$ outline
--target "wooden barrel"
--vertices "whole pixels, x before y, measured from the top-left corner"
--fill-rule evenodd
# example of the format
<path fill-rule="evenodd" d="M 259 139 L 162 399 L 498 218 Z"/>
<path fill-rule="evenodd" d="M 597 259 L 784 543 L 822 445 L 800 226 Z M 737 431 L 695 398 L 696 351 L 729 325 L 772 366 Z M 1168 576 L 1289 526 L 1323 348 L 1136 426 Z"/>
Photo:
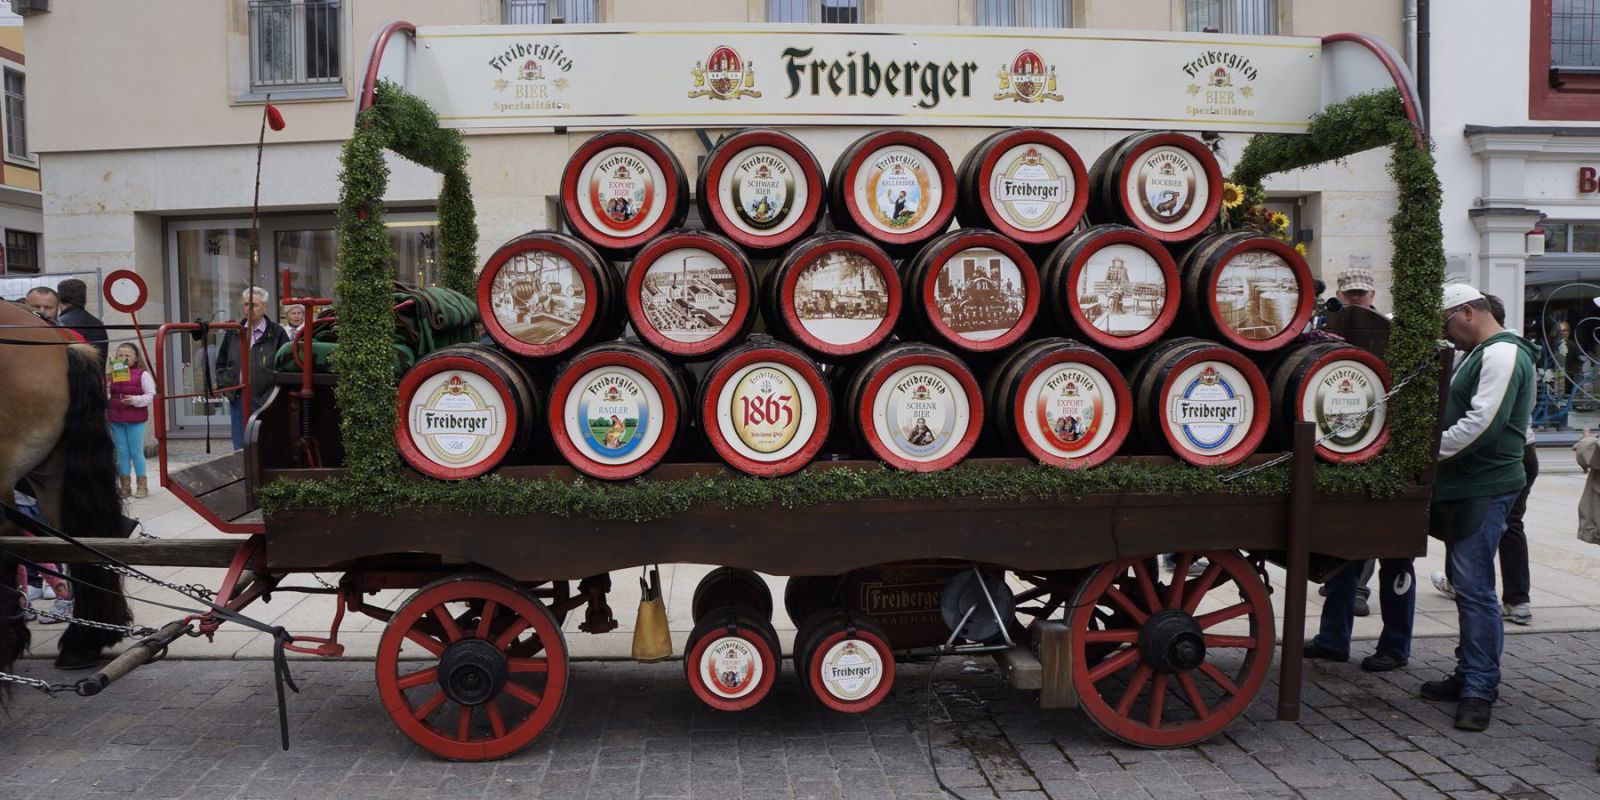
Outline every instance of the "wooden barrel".
<path fill-rule="evenodd" d="M 702 380 L 697 399 L 701 427 L 715 453 L 734 469 L 748 474 L 772 477 L 793 473 L 812 461 L 827 439 L 832 419 L 832 399 L 820 367 L 802 352 L 764 336 L 752 336 L 746 343 L 731 350 L 714 361 Z"/>
<path fill-rule="evenodd" d="M 1032 259 L 1019 245 L 1004 236 L 982 229 L 958 229 L 929 242 L 912 261 L 905 275 L 905 308 L 916 329 L 927 339 L 968 354 L 987 354 L 1004 350 L 1024 338 L 1036 318 L 1040 301 L 1040 282 Z"/>
<path fill-rule="evenodd" d="M 1169 450 L 1184 461 L 1197 466 L 1233 466 L 1241 463 L 1256 451 L 1265 436 L 1270 414 L 1266 384 L 1259 368 L 1241 353 L 1207 340 L 1183 337 L 1158 344 L 1137 366 L 1132 382 L 1140 432 L 1146 446 L 1157 451 Z"/>
<path fill-rule="evenodd" d="M 1180 267 L 1183 285 L 1182 302 L 1186 318 L 1193 329 L 1218 338 L 1234 348 L 1263 353 L 1284 347 L 1301 334 L 1315 310 L 1314 280 L 1304 258 L 1290 245 L 1274 237 L 1248 232 L 1229 232 L 1208 237 L 1194 244 L 1184 255 Z"/>
<path fill-rule="evenodd" d="M 895 676 L 895 660 L 888 638 L 880 627 L 862 616 L 831 607 L 819 612 L 800 624 L 795 641 L 794 662 L 803 684 L 825 706 L 840 713 L 862 713 L 871 709 L 887 697 L 893 687 Z"/>
<path fill-rule="evenodd" d="M 510 240 L 495 251 L 479 274 L 477 302 L 485 330 L 498 345 L 517 355 L 532 358 L 554 358 L 573 352 L 588 342 L 613 338 L 621 334 L 623 324 L 621 281 L 614 267 L 590 246 L 574 237 L 551 231 L 534 231 Z"/>
<path fill-rule="evenodd" d="M 1088 346 L 1062 338 L 1047 338 L 1025 344 L 998 366 L 987 379 L 984 394 L 991 427 L 1014 454 L 1059 467 L 1082 468 L 1096 466 L 1115 455 L 1129 435 L 1134 414 L 1128 384 L 1116 366 L 1103 355 Z"/>
<path fill-rule="evenodd" d="M 618 130 L 598 135 L 581 144 L 568 160 L 561 177 L 559 206 L 563 222 L 576 234 L 611 257 L 622 259 L 663 232 L 680 227 L 687 214 L 690 198 L 685 171 L 669 147 L 654 137 L 635 130 Z"/>
<path fill-rule="evenodd" d="M 1166 247 L 1151 236 L 1129 226 L 1109 224 L 1094 226 L 1063 241 L 1041 264 L 1042 306 L 1056 330 L 1110 350 L 1129 351 L 1150 345 L 1165 335 L 1178 315 L 1181 286 L 1176 264 Z"/>
<path fill-rule="evenodd" d="M 956 176 L 960 191 L 957 212 L 962 227 L 989 228 L 1030 247 L 1052 246 L 1072 232 L 1082 217 L 1088 201 L 1086 169 L 1076 150 L 1054 134 L 1033 128 L 1015 128 L 992 134 L 964 158 Z"/>
<path fill-rule="evenodd" d="M 774 336 L 801 347 L 819 359 L 833 360 L 861 355 L 881 345 L 892 334 L 901 316 L 902 285 L 894 263 L 882 248 L 863 236 L 840 232 L 817 234 L 798 243 L 768 269 L 762 283 L 762 309 L 767 328 Z"/>
<path fill-rule="evenodd" d="M 946 230 L 953 216 L 958 191 L 949 157 L 937 143 L 925 135 L 909 131 L 895 130 L 870 133 L 851 144 L 834 164 L 828 183 L 830 216 L 836 228 L 862 234 L 893 252 L 908 252 Z"/>
<path fill-rule="evenodd" d="M 1128 136 L 1103 152 L 1090 170 L 1090 219 L 1096 222 L 1117 222 L 1128 224 L 1164 242 L 1181 242 L 1200 235 L 1215 220 L 1220 208 L 1223 177 L 1215 157 L 1199 139 L 1173 132 L 1149 131 Z"/>
<path fill-rule="evenodd" d="M 782 668 L 782 652 L 776 631 L 769 620 L 755 616 L 746 608 L 729 606 L 715 609 L 695 625 L 685 644 L 684 671 L 693 694 L 708 706 L 719 711 L 741 711 L 756 705 L 767 696 Z"/>
<path fill-rule="evenodd" d="M 696 199 L 702 221 L 752 252 L 765 255 L 785 247 L 814 232 L 824 212 L 825 186 L 819 162 L 804 144 L 787 134 L 771 129 L 746 129 L 721 139 L 708 153 L 698 175 Z"/>
<path fill-rule="evenodd" d="M 486 474 L 504 463 L 514 463 L 525 450 L 538 423 L 538 394 L 526 374 L 512 359 L 488 345 L 464 344 L 439 349 L 419 360 L 402 378 L 397 392 L 399 425 L 394 435 L 402 458 L 420 473 L 439 479 L 466 479 Z"/>
<path fill-rule="evenodd" d="M 648 349 L 624 341 L 595 345 L 577 354 L 559 370 L 551 389 L 546 421 L 557 449 L 566 461 L 585 475 L 608 480 L 626 480 L 643 474 L 659 464 L 681 438 L 689 417 L 690 396 L 685 373 Z"/>
<path fill-rule="evenodd" d="M 900 470 L 920 472 L 939 471 L 956 465 L 971 452 L 981 433 L 984 416 L 983 397 L 976 378 L 966 364 L 947 350 L 920 343 L 905 343 L 878 352 L 855 367 L 845 385 L 841 414 L 856 441 L 876 458 Z"/>
<path fill-rule="evenodd" d="M 1391 375 L 1382 359 L 1367 350 L 1340 341 L 1311 342 L 1288 350 L 1268 373 L 1275 438 L 1288 447 L 1293 424 L 1302 420 L 1316 425 L 1316 456 L 1329 463 L 1362 463 L 1378 456 L 1390 441 L 1385 408 L 1377 403 L 1391 388 Z M 1369 417 L 1367 411 L 1378 406 Z"/>
<path fill-rule="evenodd" d="M 639 337 L 652 346 L 672 356 L 688 359 L 707 358 L 741 340 L 756 319 L 756 277 L 748 260 L 736 244 L 719 235 L 705 231 L 679 230 L 661 235 L 641 249 L 627 272 L 625 295 L 628 318 Z"/>

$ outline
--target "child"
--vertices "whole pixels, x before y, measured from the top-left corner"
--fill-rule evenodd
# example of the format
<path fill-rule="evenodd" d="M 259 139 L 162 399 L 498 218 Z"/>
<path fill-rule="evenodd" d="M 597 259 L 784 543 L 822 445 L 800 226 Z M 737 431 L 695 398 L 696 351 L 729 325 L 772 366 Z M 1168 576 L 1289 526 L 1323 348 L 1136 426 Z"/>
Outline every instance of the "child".
<path fill-rule="evenodd" d="M 148 410 L 156 391 L 153 377 L 144 368 L 135 345 L 131 343 L 123 343 L 117 348 L 108 386 L 109 395 L 108 416 L 116 450 L 121 497 L 130 497 L 129 465 L 131 459 L 138 486 L 131 496 L 138 498 L 148 497 L 148 492 L 144 446 L 144 435 L 148 414 Z"/>
<path fill-rule="evenodd" d="M 70 584 L 62 578 L 32 570 L 18 565 L 18 586 L 26 587 L 27 617 L 30 622 L 37 617 L 30 604 L 34 600 L 54 600 L 51 610 L 54 616 L 71 617 L 73 608 Z M 46 522 L 35 498 L 19 490 L 14 490 L 16 508 L 24 514 L 42 522 Z M 64 575 L 63 565 L 46 563 L 41 566 Z M 46 617 L 39 624 L 57 624 L 60 620 Z M 33 580 L 39 580 L 41 585 L 34 585 Z"/>

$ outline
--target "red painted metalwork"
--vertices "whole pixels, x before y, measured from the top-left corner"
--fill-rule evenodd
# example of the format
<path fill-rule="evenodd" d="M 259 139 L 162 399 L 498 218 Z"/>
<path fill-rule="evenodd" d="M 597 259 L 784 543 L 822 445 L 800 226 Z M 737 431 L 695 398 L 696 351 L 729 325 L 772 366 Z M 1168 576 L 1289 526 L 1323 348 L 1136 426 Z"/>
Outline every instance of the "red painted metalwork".
<path fill-rule="evenodd" d="M 1142 747 L 1167 748 L 1191 746 L 1216 734 L 1245 712 L 1268 676 L 1275 643 L 1273 609 L 1258 569 L 1232 550 L 1177 554 L 1173 577 L 1165 585 L 1155 556 L 1124 559 L 1099 567 L 1080 585 L 1069 616 L 1072 682 L 1082 708 L 1096 725 L 1119 739 Z M 1166 643 L 1151 634 L 1157 618 L 1187 620 L 1203 642 L 1198 664 L 1186 669 L 1163 663 Z M 1220 633 L 1214 627 L 1232 620 L 1242 620 L 1248 631 L 1243 634 Z M 1202 557 L 1207 563 L 1203 574 L 1189 579 L 1188 567 Z M 1221 602 L 1217 610 L 1200 612 L 1203 601 Z M 1242 653 L 1242 658 L 1217 659 L 1217 652 Z"/>
<path fill-rule="evenodd" d="M 507 757 L 533 741 L 551 725 L 564 699 L 568 678 L 567 650 L 560 628 L 542 602 L 510 584 L 484 576 L 466 575 L 441 580 L 421 589 L 393 614 L 380 640 L 375 666 L 380 699 L 399 729 L 415 743 L 438 756 L 456 761 L 485 761 Z M 454 699 L 445 686 L 456 676 L 458 686 L 474 687 L 473 667 L 452 668 L 453 652 L 479 650 L 478 663 L 489 667 L 481 672 L 503 671 L 505 679 L 485 701 L 473 704 Z M 400 660 L 403 645 L 412 645 L 407 654 L 419 651 L 433 657 L 428 661 Z M 539 643 L 540 655 L 518 655 L 532 641 Z"/>
<path fill-rule="evenodd" d="M 169 480 L 166 417 L 166 401 L 205 396 L 204 392 L 169 395 L 164 393 L 166 382 L 164 341 L 168 333 L 185 333 L 200 330 L 201 326 L 196 323 L 168 323 L 161 326 L 156 333 L 156 373 L 157 395 L 153 404 L 155 411 L 155 435 L 157 440 L 160 482 L 175 496 L 221 532 L 233 534 L 260 534 L 266 532 L 264 523 L 235 523 L 220 518 L 211 509 L 182 486 Z M 245 420 L 249 420 L 251 399 L 249 391 L 244 391 L 249 385 L 249 358 L 241 358 L 241 375 L 240 384 L 212 389 L 213 396 L 239 390 Z M 243 335 L 243 325 L 237 322 L 209 323 L 210 331 L 231 331 Z"/>
<path fill-rule="evenodd" d="M 1407 77 L 1406 68 L 1395 59 L 1391 48 L 1370 34 L 1346 32 L 1327 35 L 1322 38 L 1324 45 L 1336 42 L 1351 42 L 1366 48 L 1381 62 L 1390 75 L 1400 93 L 1404 111 L 1415 128 L 1415 141 L 1418 147 L 1426 147 L 1424 136 L 1424 122 L 1421 114 L 1420 101 L 1416 96 L 1414 89 Z"/>
<path fill-rule="evenodd" d="M 373 35 L 366 60 L 357 108 L 357 114 L 371 106 L 375 100 L 375 93 L 378 73 L 383 54 L 391 38 L 398 33 L 415 38 L 416 28 L 412 23 L 401 21 L 391 21 L 383 26 Z"/>

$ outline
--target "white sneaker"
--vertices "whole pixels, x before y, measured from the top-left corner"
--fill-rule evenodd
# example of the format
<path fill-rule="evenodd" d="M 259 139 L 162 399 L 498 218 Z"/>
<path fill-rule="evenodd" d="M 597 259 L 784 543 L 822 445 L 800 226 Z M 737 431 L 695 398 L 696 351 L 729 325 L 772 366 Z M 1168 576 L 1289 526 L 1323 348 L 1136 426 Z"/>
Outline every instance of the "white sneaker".
<path fill-rule="evenodd" d="M 51 585 L 46 581 L 41 588 L 41 598 L 48 600 L 55 600 L 57 596 Z"/>
<path fill-rule="evenodd" d="M 30 584 L 27 587 L 26 595 L 29 602 L 41 599 L 44 597 L 42 588 L 38 586 L 34 586 Z"/>
<path fill-rule="evenodd" d="M 1513 605 L 1507 604 L 1502 606 L 1502 618 L 1518 625 L 1526 626 L 1531 625 L 1533 617 L 1530 603 L 1521 603 Z"/>
<path fill-rule="evenodd" d="M 1431 577 L 1432 583 L 1436 590 L 1446 597 L 1453 600 L 1456 598 L 1456 593 L 1447 576 L 1443 571 L 1434 571 Z"/>
<path fill-rule="evenodd" d="M 73 609 L 73 601 L 64 599 L 58 598 L 54 600 L 50 610 L 52 614 L 63 617 L 71 617 Z M 47 617 L 39 619 L 39 625 L 60 624 L 63 620 Z"/>

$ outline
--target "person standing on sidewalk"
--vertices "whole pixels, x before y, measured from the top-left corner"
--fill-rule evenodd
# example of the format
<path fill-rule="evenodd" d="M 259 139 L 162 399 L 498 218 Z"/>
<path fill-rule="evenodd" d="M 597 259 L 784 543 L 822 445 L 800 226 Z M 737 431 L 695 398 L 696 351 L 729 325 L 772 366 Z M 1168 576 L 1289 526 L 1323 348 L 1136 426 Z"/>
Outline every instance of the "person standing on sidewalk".
<path fill-rule="evenodd" d="M 1507 517 L 1506 528 L 1498 549 L 1503 586 L 1502 593 L 1502 618 L 1515 624 L 1525 626 L 1532 625 L 1530 565 L 1524 519 L 1531 490 L 1539 472 L 1539 465 L 1533 429 L 1531 423 L 1525 435 L 1523 462 L 1527 482 L 1513 503 Z M 1454 590 L 1446 571 L 1434 571 L 1431 580 L 1436 590 L 1450 599 L 1456 599 Z M 1494 294 L 1486 294 L 1495 321 L 1504 327 L 1505 321 L 1505 308 L 1503 302 Z"/>
<path fill-rule="evenodd" d="M 134 343 L 122 343 L 117 348 L 116 357 L 111 366 L 108 384 L 108 417 L 116 452 L 120 497 L 130 497 L 130 463 L 137 481 L 131 495 L 136 498 L 148 497 L 147 469 L 144 451 L 145 430 L 150 406 L 156 392 L 153 376 L 144 368 Z"/>
<path fill-rule="evenodd" d="M 1508 512 L 1526 482 L 1522 461 L 1533 396 L 1531 390 L 1534 345 L 1495 322 L 1489 302 L 1480 291 L 1464 284 L 1446 284 L 1442 293 L 1444 337 L 1468 354 L 1452 377 L 1445 409 L 1439 462 L 1430 517 L 1430 534 L 1445 541 L 1447 562 L 1456 594 L 1460 634 L 1455 671 L 1445 679 L 1425 682 L 1419 690 L 1423 699 L 1458 702 L 1454 722 L 1457 729 L 1479 731 L 1489 727 L 1500 681 L 1504 630 L 1495 589 L 1494 561 Z"/>

